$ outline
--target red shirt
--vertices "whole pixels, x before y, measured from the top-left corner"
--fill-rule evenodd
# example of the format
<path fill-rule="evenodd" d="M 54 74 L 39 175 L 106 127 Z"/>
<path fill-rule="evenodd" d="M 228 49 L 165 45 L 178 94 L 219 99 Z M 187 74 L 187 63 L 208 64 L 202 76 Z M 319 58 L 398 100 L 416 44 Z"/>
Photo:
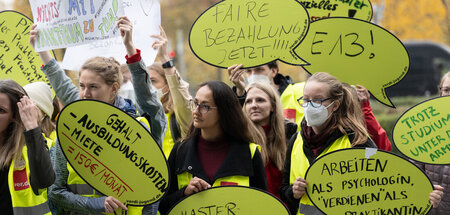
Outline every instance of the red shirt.
<path fill-rule="evenodd" d="M 206 174 L 212 183 L 214 176 L 227 156 L 230 146 L 228 142 L 224 140 L 214 141 L 208 141 L 204 139 L 200 135 L 198 142 L 197 149 L 197 153 L 201 164 Z"/>
<path fill-rule="evenodd" d="M 387 151 L 391 151 L 391 144 L 387 136 L 386 132 L 380 125 L 373 114 L 371 107 L 369 102 L 364 102 L 362 105 L 362 111 L 363 111 L 367 127 L 368 132 L 370 135 L 372 139 L 379 149 L 381 149 Z"/>

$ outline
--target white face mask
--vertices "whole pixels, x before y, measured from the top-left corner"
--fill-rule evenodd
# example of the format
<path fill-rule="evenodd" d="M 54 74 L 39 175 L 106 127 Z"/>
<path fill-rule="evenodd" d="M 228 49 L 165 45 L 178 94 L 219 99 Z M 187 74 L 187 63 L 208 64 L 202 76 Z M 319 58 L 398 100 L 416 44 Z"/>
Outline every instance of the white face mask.
<path fill-rule="evenodd" d="M 304 111 L 304 115 L 308 126 L 321 126 L 329 117 L 327 108 L 333 104 L 335 102 L 333 101 L 327 106 L 326 107 L 322 105 L 319 107 L 318 108 L 314 107 L 313 108 L 311 104 L 309 104 L 305 107 L 303 107 Z M 318 104 L 314 104 L 318 106 L 320 105 Z"/>
<path fill-rule="evenodd" d="M 247 86 L 253 83 L 260 83 L 267 84 L 271 84 L 271 82 L 268 76 L 264 75 L 250 75 L 252 76 L 247 77 L 245 81 L 246 81 L 246 86 Z"/>
<path fill-rule="evenodd" d="M 169 93 L 169 91 L 168 91 L 164 93 L 163 92 L 163 88 L 164 90 L 167 86 L 167 85 L 159 89 L 156 89 L 157 93 L 157 96 L 160 101 L 161 99 L 164 95 L 165 95 Z"/>

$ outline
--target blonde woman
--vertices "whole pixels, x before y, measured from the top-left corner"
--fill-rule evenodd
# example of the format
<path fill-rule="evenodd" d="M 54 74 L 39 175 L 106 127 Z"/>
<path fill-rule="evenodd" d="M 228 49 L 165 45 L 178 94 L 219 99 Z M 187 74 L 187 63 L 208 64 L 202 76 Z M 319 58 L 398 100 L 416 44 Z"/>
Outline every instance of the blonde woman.
<path fill-rule="evenodd" d="M 278 93 L 273 87 L 268 84 L 255 82 L 249 85 L 246 90 L 247 96 L 244 103 L 243 110 L 254 124 L 261 132 L 265 138 L 260 144 L 262 149 L 261 153 L 265 168 L 269 193 L 270 193 L 280 198 L 280 194 L 279 190 L 281 185 L 283 172 L 283 167 L 286 156 L 286 151 L 287 145 L 286 141 L 290 139 L 297 129 L 297 125 L 284 119 L 283 114 L 283 110 Z"/>

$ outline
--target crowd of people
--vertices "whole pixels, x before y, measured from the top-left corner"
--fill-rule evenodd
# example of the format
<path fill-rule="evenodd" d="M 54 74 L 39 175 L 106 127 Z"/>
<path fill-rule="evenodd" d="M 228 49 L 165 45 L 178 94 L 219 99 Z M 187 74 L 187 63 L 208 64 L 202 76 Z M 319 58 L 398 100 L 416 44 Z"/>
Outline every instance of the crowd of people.
<path fill-rule="evenodd" d="M 314 74 L 304 82 L 294 84 L 290 77 L 281 75 L 276 61 L 254 68 L 242 69 L 242 64 L 229 66 L 228 72 L 233 88 L 223 82 L 211 80 L 199 85 L 194 97 L 189 94 L 189 84 L 181 78 L 168 54 L 165 30 L 160 28 L 161 35 L 150 35 L 156 39 L 152 47 L 159 50 L 159 61 L 147 67 L 141 56 L 141 51 L 134 46 L 132 22 L 126 17 L 120 17 L 117 23 L 125 49 L 126 65 L 120 65 L 114 58 L 96 57 L 85 62 L 79 72 L 79 86 L 75 85 L 48 51 L 38 53 L 43 63 L 42 69 L 56 94 L 54 99 L 48 85 L 39 81 L 22 87 L 13 80 L 0 80 L 0 207 L 3 214 L 104 214 L 112 213 L 120 208 L 130 214 L 166 214 L 181 199 L 212 187 L 233 185 L 248 186 L 267 191 L 284 203 L 292 214 L 321 214 L 305 193 L 307 184 L 305 177 L 308 167 L 319 157 L 336 150 L 357 147 L 379 148 L 390 152 L 392 146 L 384 130 L 374 117 L 369 103 L 370 93 L 362 86 L 351 86 L 324 72 Z M 147 128 L 161 148 L 168 161 L 171 180 L 166 194 L 160 201 L 144 207 L 128 206 L 113 196 L 105 196 L 83 180 L 67 161 L 55 132 L 55 119 L 61 107 L 76 100 L 93 99 L 113 105 L 134 117 Z M 450 198 L 448 193 L 450 176 L 450 167 L 446 165 L 434 165 L 416 164 L 428 174 L 434 185 L 434 191 L 429 194 L 433 214 L 450 214 Z M 443 78 L 439 87 L 441 96 L 450 95 L 450 71 Z M 33 24 L 30 33 L 30 43 L 33 47 L 39 32 Z"/>

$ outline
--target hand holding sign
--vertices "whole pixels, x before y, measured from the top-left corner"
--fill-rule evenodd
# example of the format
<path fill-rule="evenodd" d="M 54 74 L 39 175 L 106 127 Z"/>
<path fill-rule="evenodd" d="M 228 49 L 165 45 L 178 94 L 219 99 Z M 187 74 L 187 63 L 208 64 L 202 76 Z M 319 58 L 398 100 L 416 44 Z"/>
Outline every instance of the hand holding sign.
<path fill-rule="evenodd" d="M 428 100 L 418 104 L 406 111 L 397 121 L 393 130 L 393 139 L 395 145 L 401 153 L 410 158 L 417 161 L 430 164 L 450 164 L 450 96 L 446 96 Z"/>
<path fill-rule="evenodd" d="M 226 68 L 232 65 L 242 63 L 244 68 L 259 66 L 278 59 L 289 64 L 296 65 L 302 65 L 306 63 L 296 55 L 292 50 L 303 38 L 306 34 L 309 24 L 309 17 L 304 7 L 298 2 L 294 0 L 224 0 L 211 7 L 198 18 L 193 25 L 190 32 L 189 39 L 190 46 L 195 55 L 207 63 L 219 67 Z"/>
<path fill-rule="evenodd" d="M 394 106 L 386 95 L 385 89 L 399 82 L 406 74 L 409 68 L 410 63 L 408 54 L 404 46 L 394 35 L 382 28 L 374 24 L 356 19 L 344 18 L 327 18 L 311 23 L 309 31 L 306 37 L 302 42 L 294 51 L 311 64 L 304 68 L 311 74 L 319 72 L 326 72 L 338 78 L 340 81 L 355 85 L 360 84 L 366 87 L 376 99 L 384 104 L 392 107 Z"/>
<path fill-rule="evenodd" d="M 354 148 L 352 149 L 339 150 L 328 154 L 316 160 L 306 173 L 306 180 L 309 182 L 307 186 L 307 192 L 309 197 L 316 207 L 326 214 L 343 214 L 347 215 L 366 214 L 425 214 L 431 209 L 432 205 L 429 200 L 431 195 L 434 203 L 439 202 L 440 191 L 432 192 L 433 187 L 426 175 L 417 167 L 409 161 L 391 153 L 374 149 L 368 149 Z"/>

